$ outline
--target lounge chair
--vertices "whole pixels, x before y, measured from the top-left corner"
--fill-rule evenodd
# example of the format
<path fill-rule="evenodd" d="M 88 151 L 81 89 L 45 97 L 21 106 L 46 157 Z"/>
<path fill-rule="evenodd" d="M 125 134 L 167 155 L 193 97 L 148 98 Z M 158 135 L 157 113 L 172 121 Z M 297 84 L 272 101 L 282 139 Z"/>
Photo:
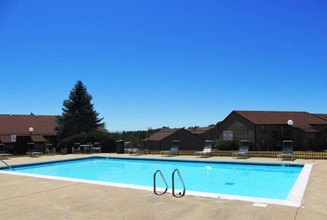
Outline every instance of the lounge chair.
<path fill-rule="evenodd" d="M 286 159 L 295 160 L 294 152 L 293 151 L 293 141 L 291 140 L 284 140 L 283 143 L 283 148 L 281 153 L 277 155 L 277 158 L 281 160 Z"/>
<path fill-rule="evenodd" d="M 80 149 L 82 153 L 93 153 L 93 143 L 91 142 L 87 142 L 86 144 L 80 145 L 80 148 L 82 149 Z"/>
<path fill-rule="evenodd" d="M 27 150 L 26 155 L 31 157 L 35 157 L 43 155 L 42 154 L 42 152 L 36 151 L 35 143 L 31 142 L 29 143 L 27 143 Z"/>
<path fill-rule="evenodd" d="M 7 159 L 11 156 L 13 155 L 11 153 L 7 153 L 5 150 L 5 147 L 3 143 L 0 143 L 0 159 Z"/>
<path fill-rule="evenodd" d="M 135 155 L 135 156 L 144 154 L 146 153 L 146 149 L 145 149 L 144 145 L 138 145 L 138 146 L 137 148 L 133 148 L 129 149 L 128 153 L 131 155 Z"/>
<path fill-rule="evenodd" d="M 101 153 L 101 147 L 100 142 L 94 142 L 92 149 L 93 152 Z"/>
<path fill-rule="evenodd" d="M 131 148 L 129 148 L 128 151 L 129 154 L 134 154 L 134 152 L 135 152 L 139 149 L 135 147 Z"/>
<path fill-rule="evenodd" d="M 81 153 L 80 144 L 81 143 L 74 143 L 73 148 L 72 146 L 72 151 L 73 155 L 75 153 Z"/>
<path fill-rule="evenodd" d="M 239 146 L 239 150 L 238 152 L 234 152 L 233 151 L 232 156 L 234 159 L 239 158 L 248 158 L 249 156 L 249 148 L 250 142 L 247 140 L 241 140 Z"/>
<path fill-rule="evenodd" d="M 46 154 L 56 154 L 56 150 L 54 146 L 52 145 L 54 144 L 48 143 L 47 143 L 45 147 L 46 149 Z"/>
<path fill-rule="evenodd" d="M 198 151 L 194 153 L 195 157 L 208 157 L 212 156 L 212 141 L 210 140 L 206 140 L 205 143 L 203 151 Z"/>
<path fill-rule="evenodd" d="M 178 147 L 179 141 L 177 140 L 173 140 L 173 144 L 170 150 L 168 151 L 160 151 L 160 154 L 163 156 L 174 156 L 179 155 L 179 145 Z"/>

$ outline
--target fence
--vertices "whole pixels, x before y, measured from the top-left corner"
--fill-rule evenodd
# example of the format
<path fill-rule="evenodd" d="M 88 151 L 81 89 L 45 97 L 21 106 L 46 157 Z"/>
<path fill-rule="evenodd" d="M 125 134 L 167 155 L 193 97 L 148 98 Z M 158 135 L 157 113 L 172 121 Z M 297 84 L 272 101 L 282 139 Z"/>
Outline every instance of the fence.
<path fill-rule="evenodd" d="M 327 152 L 323 151 L 318 152 L 312 151 L 294 151 L 294 154 L 295 158 L 300 159 L 327 159 Z M 249 151 L 249 157 L 260 157 L 277 158 L 277 155 L 281 153 L 281 151 Z M 214 156 L 231 156 L 234 151 L 226 151 L 214 150 L 213 153 Z"/>
<path fill-rule="evenodd" d="M 295 150 L 294 155 L 296 159 L 327 159 L 327 152 L 323 151 L 322 152 L 306 151 L 296 151 Z M 273 158 L 277 158 L 277 155 L 281 153 L 281 151 L 249 151 L 249 157 L 260 157 Z M 236 151 L 229 150 L 221 151 L 223 150 L 218 150 L 214 149 L 212 154 L 213 156 L 228 157 L 232 157 L 232 153 Z M 195 151 L 187 150 L 180 150 L 178 155 L 183 155 L 194 156 Z M 160 151 L 155 150 L 157 151 L 150 151 L 150 154 L 160 154 Z"/>

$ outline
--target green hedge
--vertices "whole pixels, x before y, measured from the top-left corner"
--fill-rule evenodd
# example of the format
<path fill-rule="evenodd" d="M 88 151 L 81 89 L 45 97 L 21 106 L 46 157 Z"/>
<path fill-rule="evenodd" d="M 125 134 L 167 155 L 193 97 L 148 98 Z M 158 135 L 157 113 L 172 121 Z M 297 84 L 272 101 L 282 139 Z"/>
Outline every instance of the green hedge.
<path fill-rule="evenodd" d="M 233 141 L 227 141 L 219 140 L 215 140 L 215 148 L 219 150 L 238 150 L 239 146 L 238 143 L 237 143 Z"/>
<path fill-rule="evenodd" d="M 115 140 L 109 133 L 105 132 L 95 131 L 97 132 L 92 132 L 85 134 L 80 134 L 68 137 L 59 142 L 57 145 L 58 148 L 67 148 L 69 154 L 70 152 L 71 154 L 71 149 L 74 143 L 79 143 L 84 144 L 88 142 L 100 142 L 102 150 L 102 152 L 114 152 L 115 150 Z"/>

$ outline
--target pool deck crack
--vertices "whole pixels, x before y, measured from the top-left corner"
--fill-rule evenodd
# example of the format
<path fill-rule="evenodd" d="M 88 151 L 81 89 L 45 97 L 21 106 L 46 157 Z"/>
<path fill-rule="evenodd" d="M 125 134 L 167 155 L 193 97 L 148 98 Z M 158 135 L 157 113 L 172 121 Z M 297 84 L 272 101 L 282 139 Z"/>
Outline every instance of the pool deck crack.
<path fill-rule="evenodd" d="M 71 187 L 78 185 L 80 185 L 83 183 L 72 183 L 74 184 L 70 184 L 65 186 L 57 187 L 45 190 L 33 192 L 31 193 L 23 194 L 11 197 L 7 197 L 7 198 L 0 199 L 0 202 L 9 200 L 18 198 L 25 197 L 33 195 L 40 194 L 46 192 L 54 191 L 60 189 Z"/>
<path fill-rule="evenodd" d="M 296 211 L 294 218 L 294 220 L 296 220 L 298 215 L 299 211 L 300 208 L 297 208 Z"/>

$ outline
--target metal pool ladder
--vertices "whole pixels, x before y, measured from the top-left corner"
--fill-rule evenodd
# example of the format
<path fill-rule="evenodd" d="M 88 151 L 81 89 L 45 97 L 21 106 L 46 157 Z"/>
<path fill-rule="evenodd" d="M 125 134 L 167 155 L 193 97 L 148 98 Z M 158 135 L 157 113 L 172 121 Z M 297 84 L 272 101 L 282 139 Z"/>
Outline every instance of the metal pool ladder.
<path fill-rule="evenodd" d="M 3 163 L 13 171 L 15 171 L 13 167 L 12 167 L 4 161 L 1 159 L 0 159 Z"/>
<path fill-rule="evenodd" d="M 166 193 L 168 189 L 168 185 L 161 171 L 162 170 L 158 170 L 154 173 L 153 180 L 153 187 L 154 187 L 153 189 L 155 194 L 158 195 L 162 195 Z M 156 187 L 156 175 L 159 173 L 161 177 L 164 182 L 166 187 L 164 191 L 165 192 L 159 193 L 157 192 Z"/>
<path fill-rule="evenodd" d="M 175 169 L 172 174 L 172 195 L 178 198 L 183 197 L 185 194 L 186 188 L 180 173 L 178 169 Z M 181 193 L 179 192 L 177 196 L 175 193 L 175 174 L 177 173 L 180 180 L 182 184 L 183 188 L 183 193 Z"/>
<path fill-rule="evenodd" d="M 178 169 L 175 169 L 172 173 L 172 195 L 175 197 L 179 198 L 184 196 L 185 194 L 186 188 L 180 173 Z M 155 194 L 158 195 L 162 195 L 166 193 L 168 189 L 168 185 L 163 174 L 162 174 L 161 170 L 157 170 L 154 174 L 153 179 L 153 189 Z M 165 188 L 164 192 L 160 193 L 157 192 L 156 187 L 156 177 L 158 173 L 159 173 L 161 177 L 165 184 L 166 188 Z M 175 174 L 177 173 L 180 180 L 183 186 L 183 191 L 181 194 L 179 191 L 178 196 L 175 192 Z"/>

